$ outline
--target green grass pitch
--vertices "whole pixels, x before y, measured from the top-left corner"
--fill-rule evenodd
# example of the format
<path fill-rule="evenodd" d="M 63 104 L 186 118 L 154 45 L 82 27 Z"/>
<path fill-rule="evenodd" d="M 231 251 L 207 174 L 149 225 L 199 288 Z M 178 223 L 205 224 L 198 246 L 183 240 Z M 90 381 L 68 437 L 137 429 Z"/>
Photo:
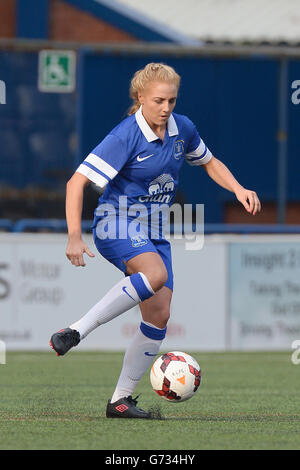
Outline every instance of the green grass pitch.
<path fill-rule="evenodd" d="M 202 368 L 202 383 L 198 392 L 192 399 L 182 403 L 167 403 L 152 391 L 148 372 L 138 386 L 136 392 L 141 394 L 138 404 L 145 409 L 160 403 L 165 420 L 132 420 L 106 419 L 105 412 L 107 400 L 112 394 L 122 364 L 122 353 L 87 352 L 73 351 L 64 357 L 59 358 L 52 352 L 7 352 L 6 365 L 0 365 L 0 449 L 57 449 L 154 450 L 247 449 L 300 449 L 300 404 L 299 385 L 300 367 L 291 363 L 291 352 L 219 353 L 192 353 Z"/>

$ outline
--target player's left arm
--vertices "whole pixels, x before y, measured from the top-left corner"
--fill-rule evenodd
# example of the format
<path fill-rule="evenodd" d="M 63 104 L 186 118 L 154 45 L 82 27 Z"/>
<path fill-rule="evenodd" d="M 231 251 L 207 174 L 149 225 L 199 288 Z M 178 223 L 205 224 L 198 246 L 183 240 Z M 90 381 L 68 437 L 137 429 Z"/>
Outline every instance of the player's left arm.
<path fill-rule="evenodd" d="M 215 157 L 213 156 L 207 163 L 202 165 L 202 166 L 210 177 L 218 184 L 224 188 L 234 193 L 239 202 L 241 202 L 245 208 L 248 212 L 254 215 L 261 210 L 261 204 L 259 199 L 255 191 L 246 189 L 241 185 L 239 183 L 224 163 L 223 163 Z"/>

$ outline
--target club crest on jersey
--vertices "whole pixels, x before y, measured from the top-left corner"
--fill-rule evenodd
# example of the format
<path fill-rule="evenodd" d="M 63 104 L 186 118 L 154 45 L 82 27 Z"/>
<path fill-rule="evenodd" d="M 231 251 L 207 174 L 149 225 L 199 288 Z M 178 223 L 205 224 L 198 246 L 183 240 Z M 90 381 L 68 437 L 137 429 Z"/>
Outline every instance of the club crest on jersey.
<path fill-rule="evenodd" d="M 148 240 L 140 235 L 136 235 L 132 237 L 131 238 L 131 242 L 133 247 L 139 247 L 144 245 L 148 243 Z"/>
<path fill-rule="evenodd" d="M 177 140 L 179 141 L 175 141 L 173 149 L 173 155 L 175 159 L 179 160 L 184 154 L 184 141 L 182 140 Z"/>

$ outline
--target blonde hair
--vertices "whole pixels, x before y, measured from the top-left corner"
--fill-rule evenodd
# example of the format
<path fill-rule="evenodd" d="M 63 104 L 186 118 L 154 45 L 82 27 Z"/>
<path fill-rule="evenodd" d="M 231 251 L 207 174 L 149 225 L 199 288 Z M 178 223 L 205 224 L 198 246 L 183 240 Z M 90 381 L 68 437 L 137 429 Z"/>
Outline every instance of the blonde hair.
<path fill-rule="evenodd" d="M 149 83 L 154 81 L 169 82 L 174 83 L 178 90 L 180 83 L 180 77 L 172 67 L 162 63 L 149 63 L 142 69 L 136 71 L 131 81 L 130 88 L 130 96 L 134 102 L 128 112 L 128 116 L 133 114 L 140 108 L 140 103 L 138 97 L 138 93 L 144 90 Z"/>

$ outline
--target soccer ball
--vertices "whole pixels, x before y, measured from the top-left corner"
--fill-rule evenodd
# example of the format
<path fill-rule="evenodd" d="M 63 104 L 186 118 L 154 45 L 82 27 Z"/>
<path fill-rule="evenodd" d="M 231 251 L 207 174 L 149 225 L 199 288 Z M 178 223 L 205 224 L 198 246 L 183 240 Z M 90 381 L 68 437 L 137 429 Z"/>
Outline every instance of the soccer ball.
<path fill-rule="evenodd" d="M 150 379 L 153 389 L 158 395 L 167 400 L 175 403 L 184 401 L 189 399 L 195 394 L 199 387 L 201 382 L 201 370 L 199 365 L 195 359 L 186 353 L 177 351 L 173 351 L 162 355 L 154 362 L 150 372 Z"/>

